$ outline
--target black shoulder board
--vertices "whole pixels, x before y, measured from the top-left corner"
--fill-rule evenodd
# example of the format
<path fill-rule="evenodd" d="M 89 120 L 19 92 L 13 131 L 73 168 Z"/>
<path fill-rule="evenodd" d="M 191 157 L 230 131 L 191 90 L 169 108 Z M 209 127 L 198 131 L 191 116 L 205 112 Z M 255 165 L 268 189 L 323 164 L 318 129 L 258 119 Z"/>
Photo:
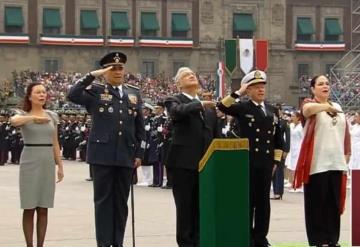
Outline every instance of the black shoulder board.
<path fill-rule="evenodd" d="M 125 87 L 129 87 L 135 89 L 140 90 L 140 88 L 130 84 L 124 84 Z"/>
<path fill-rule="evenodd" d="M 104 87 L 105 85 L 99 82 L 96 81 L 91 84 L 93 85 L 101 87 Z"/>

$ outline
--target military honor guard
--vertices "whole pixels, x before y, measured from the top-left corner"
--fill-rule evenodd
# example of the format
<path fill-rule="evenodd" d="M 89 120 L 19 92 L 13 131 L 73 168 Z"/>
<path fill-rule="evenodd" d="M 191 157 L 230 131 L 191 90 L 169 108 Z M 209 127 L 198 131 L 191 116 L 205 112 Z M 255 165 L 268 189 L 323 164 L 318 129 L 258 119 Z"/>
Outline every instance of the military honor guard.
<path fill-rule="evenodd" d="M 251 72 L 244 76 L 241 82 L 241 86 L 239 90 L 226 97 L 218 104 L 218 108 L 226 114 L 231 115 L 237 120 L 240 128 L 240 138 L 249 138 L 249 154 L 250 176 L 250 221 L 251 247 L 264 247 L 270 245 L 267 239 L 267 235 L 269 230 L 270 212 L 270 198 L 269 198 L 273 169 L 281 161 L 283 141 L 280 130 L 278 112 L 276 108 L 265 102 L 265 94 L 266 74 L 262 71 L 257 70 Z M 246 94 L 249 96 L 249 100 L 244 102 L 235 100 Z"/>
<path fill-rule="evenodd" d="M 21 153 L 24 145 L 22 136 L 19 128 L 13 127 L 12 127 L 10 131 L 9 142 L 10 142 L 10 146 L 11 160 L 10 160 L 12 164 L 19 164 L 20 160 Z"/>
<path fill-rule="evenodd" d="M 175 80 L 179 87 L 182 93 L 165 99 L 165 105 L 171 119 L 173 126 L 173 135 L 167 162 L 167 166 L 171 171 L 173 183 L 172 186 L 176 209 L 176 238 L 179 247 L 199 247 L 199 177 L 198 170 L 199 162 L 206 151 L 217 131 L 217 121 L 215 109 L 215 103 L 211 101 L 201 101 L 197 93 L 199 86 L 199 82 L 195 74 L 190 68 L 183 67 L 178 70 Z"/>
<path fill-rule="evenodd" d="M 146 135 L 146 145 L 144 157 L 141 167 L 141 169 L 143 177 L 143 181 L 140 183 L 138 183 L 138 185 L 143 186 L 148 186 L 153 184 L 153 166 L 154 158 L 156 161 L 156 143 L 152 137 L 151 133 L 153 128 L 153 117 L 154 119 L 153 113 L 154 107 L 148 103 L 144 103 L 143 108 L 144 123 Z"/>
<path fill-rule="evenodd" d="M 3 166 L 8 160 L 8 155 L 10 147 L 10 142 L 9 138 L 10 132 L 10 125 L 8 122 L 8 117 L 6 113 L 5 112 L 1 112 L 0 115 L 0 166 Z"/>
<path fill-rule="evenodd" d="M 164 169 L 164 140 L 163 133 L 164 129 L 163 127 L 167 118 L 164 112 L 164 103 L 159 101 L 155 107 L 155 115 L 153 123 L 153 132 L 154 136 L 153 137 L 155 141 L 156 145 L 156 152 L 157 158 L 155 163 L 154 161 L 153 170 L 153 183 L 150 187 L 162 187 L 163 183 Z"/>
<path fill-rule="evenodd" d="M 141 165 L 145 148 L 145 137 L 144 122 L 142 114 L 142 101 L 139 89 L 124 83 L 124 67 L 127 60 L 126 55 L 120 52 L 113 52 L 104 56 L 100 61 L 101 69 L 90 72 L 76 82 L 69 92 L 68 99 L 77 104 L 84 105 L 92 118 L 92 127 L 89 135 L 87 155 L 87 162 L 92 165 L 94 193 L 95 217 L 97 246 L 123 246 L 124 235 L 128 212 L 127 203 L 134 169 Z M 105 84 L 93 83 L 94 79 L 102 76 L 105 80 Z"/>
<path fill-rule="evenodd" d="M 168 158 L 169 150 L 172 142 L 172 138 L 173 124 L 171 118 L 167 115 L 166 120 L 163 126 L 162 137 L 163 135 L 163 157 L 162 161 L 165 168 L 166 174 L 166 182 L 162 187 L 162 189 L 171 189 L 172 187 L 172 178 L 171 169 L 169 169 Z"/>

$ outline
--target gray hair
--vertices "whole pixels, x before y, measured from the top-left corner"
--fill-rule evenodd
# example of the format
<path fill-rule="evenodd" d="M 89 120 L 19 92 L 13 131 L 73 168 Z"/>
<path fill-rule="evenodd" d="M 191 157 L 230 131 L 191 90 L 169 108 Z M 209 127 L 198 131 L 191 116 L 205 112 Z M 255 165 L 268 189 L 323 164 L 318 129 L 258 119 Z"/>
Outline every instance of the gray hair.
<path fill-rule="evenodd" d="M 188 67 L 180 67 L 177 72 L 177 73 L 174 78 L 175 82 L 178 83 L 179 83 L 180 79 L 182 78 L 184 74 L 189 73 L 193 73 L 195 72 Z"/>

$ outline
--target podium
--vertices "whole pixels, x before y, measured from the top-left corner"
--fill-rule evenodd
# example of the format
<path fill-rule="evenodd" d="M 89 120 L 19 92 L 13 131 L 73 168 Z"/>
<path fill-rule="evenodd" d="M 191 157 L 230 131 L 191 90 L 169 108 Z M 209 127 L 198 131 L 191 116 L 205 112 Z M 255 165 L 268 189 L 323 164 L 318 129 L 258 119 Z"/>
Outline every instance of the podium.
<path fill-rule="evenodd" d="M 249 146 L 248 139 L 214 139 L 199 164 L 199 190 L 200 218 L 200 247 L 245 247 L 250 246 L 249 193 Z"/>

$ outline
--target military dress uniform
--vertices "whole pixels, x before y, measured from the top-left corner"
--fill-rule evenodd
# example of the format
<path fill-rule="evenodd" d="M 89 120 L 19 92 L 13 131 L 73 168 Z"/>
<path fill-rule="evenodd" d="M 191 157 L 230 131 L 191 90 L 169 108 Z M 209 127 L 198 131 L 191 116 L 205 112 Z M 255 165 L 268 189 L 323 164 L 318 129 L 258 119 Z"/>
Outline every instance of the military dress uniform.
<path fill-rule="evenodd" d="M 88 143 L 89 130 L 90 130 L 85 122 L 84 122 L 80 124 L 79 123 L 80 129 L 80 133 L 79 137 L 80 137 L 78 148 L 79 148 L 79 153 L 80 161 L 85 161 L 86 159 L 87 141 Z"/>
<path fill-rule="evenodd" d="M 257 104 L 251 100 L 244 102 L 235 102 L 236 98 L 239 98 L 238 94 L 234 93 L 224 98 L 218 105 L 219 110 L 234 117 L 238 122 L 241 131 L 239 133 L 241 138 L 249 138 L 250 193 L 250 223 L 251 247 L 262 247 L 270 245 L 266 238 L 269 229 L 270 213 L 270 200 L 269 196 L 272 177 L 272 172 L 274 165 L 279 163 L 282 152 L 282 136 L 280 135 L 277 109 L 267 103 L 263 103 L 266 109 L 260 108 L 262 104 Z M 247 75 L 243 78 L 242 83 L 266 83 L 265 72 L 254 71 Z"/>
<path fill-rule="evenodd" d="M 11 126 L 9 122 L 8 121 L 8 116 L 4 114 L 2 115 L 1 115 L 3 120 L 0 121 L 0 165 L 5 165 L 5 164 L 8 160 L 9 156 L 10 144 L 10 132 Z"/>
<path fill-rule="evenodd" d="M 76 160 L 76 152 L 78 145 L 80 142 L 80 131 L 78 122 L 74 120 L 70 120 L 70 121 L 66 129 L 65 136 L 65 144 L 67 148 L 67 155 L 65 158 L 72 160 Z"/>
<path fill-rule="evenodd" d="M 19 129 L 15 127 L 11 127 L 9 139 L 10 144 L 11 162 L 13 164 L 19 164 L 20 160 L 21 153 L 24 145 L 23 143 L 23 139 L 21 134 L 20 129 Z"/>
<path fill-rule="evenodd" d="M 144 158 L 141 165 L 142 167 L 143 177 L 143 181 L 142 185 L 148 186 L 153 184 L 153 163 L 154 155 L 156 159 L 156 144 L 151 136 L 153 119 L 154 117 L 152 113 L 153 107 L 150 105 L 146 103 L 145 102 L 143 107 L 148 112 L 144 117 L 144 123 L 146 136 L 145 143 L 146 141 L 146 146 L 144 156 Z"/>
<path fill-rule="evenodd" d="M 165 167 L 166 171 L 166 184 L 161 188 L 167 189 L 171 189 L 172 187 L 172 176 L 171 169 L 169 169 L 168 158 L 170 146 L 171 146 L 172 138 L 173 124 L 171 119 L 168 115 L 164 124 L 162 133 L 163 137 L 163 163 Z"/>
<path fill-rule="evenodd" d="M 1 115 L 2 120 L 0 120 L 0 165 L 4 165 L 8 160 L 8 155 L 10 147 L 10 142 L 9 138 L 10 132 L 10 125 L 7 121 L 7 116 L 4 114 Z"/>
<path fill-rule="evenodd" d="M 153 123 L 154 137 L 156 144 L 156 150 L 157 160 L 158 161 L 154 162 L 153 169 L 153 186 L 156 187 L 161 187 L 163 183 L 164 167 L 164 148 L 163 127 L 165 123 L 167 117 L 163 112 L 162 114 L 155 116 L 154 119 Z"/>
<path fill-rule="evenodd" d="M 144 125 L 141 106 L 142 102 L 138 88 L 126 84 L 122 84 L 122 93 L 108 83 L 104 85 L 93 83 L 95 77 L 89 73 L 77 81 L 75 85 L 71 88 L 68 95 L 68 99 L 74 103 L 84 105 L 92 118 L 92 125 L 89 136 L 87 155 L 87 162 L 92 165 L 94 193 L 96 236 L 98 246 L 123 246 L 123 241 L 128 212 L 127 202 L 129 194 L 132 177 L 135 158 L 143 158 L 145 143 L 144 141 L 145 137 Z M 121 53 L 110 53 L 103 57 L 100 62 L 103 67 L 116 64 L 123 65 L 126 61 L 126 56 Z"/>

